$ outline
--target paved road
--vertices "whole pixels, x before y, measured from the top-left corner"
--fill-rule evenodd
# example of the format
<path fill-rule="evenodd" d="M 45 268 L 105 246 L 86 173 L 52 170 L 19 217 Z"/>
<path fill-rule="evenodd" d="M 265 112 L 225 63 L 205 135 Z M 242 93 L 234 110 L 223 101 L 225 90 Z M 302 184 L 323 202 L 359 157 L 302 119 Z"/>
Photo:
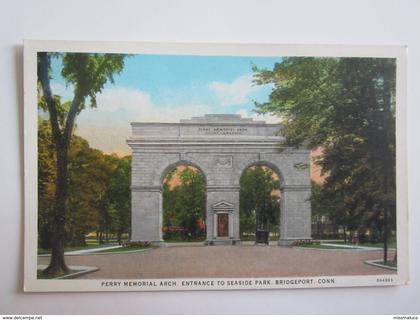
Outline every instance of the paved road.
<path fill-rule="evenodd" d="M 359 275 L 394 274 L 394 271 L 363 264 L 365 260 L 380 259 L 383 254 L 379 251 L 339 250 L 319 250 L 299 248 L 290 248 L 274 246 L 243 246 L 195 246 L 181 247 L 173 246 L 140 252 L 100 255 L 67 256 L 66 260 L 69 265 L 83 265 L 99 267 L 99 271 L 84 275 L 80 278 L 90 279 L 159 278 L 228 277 L 273 277 L 308 276 Z M 38 264 L 47 264 L 49 257 L 38 257 Z"/>

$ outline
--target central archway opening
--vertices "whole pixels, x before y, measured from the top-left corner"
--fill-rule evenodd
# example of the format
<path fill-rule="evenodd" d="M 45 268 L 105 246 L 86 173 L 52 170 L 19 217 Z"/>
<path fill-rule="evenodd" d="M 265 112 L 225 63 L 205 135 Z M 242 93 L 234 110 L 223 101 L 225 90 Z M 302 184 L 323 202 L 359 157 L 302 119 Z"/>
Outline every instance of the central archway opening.
<path fill-rule="evenodd" d="M 280 193 L 281 178 L 279 174 L 271 168 L 265 165 L 256 164 L 246 168 L 243 172 L 240 179 L 240 237 L 242 241 L 252 241 L 256 243 L 264 243 L 268 244 L 269 241 L 278 241 L 280 234 L 280 209 L 281 191 Z"/>
<path fill-rule="evenodd" d="M 163 213 L 162 230 L 163 240 L 167 242 L 203 242 L 206 238 L 206 182 L 205 177 L 201 170 L 194 166 L 181 164 L 176 166 L 171 167 L 163 179 L 163 188 L 162 197 L 163 201 L 162 208 Z"/>

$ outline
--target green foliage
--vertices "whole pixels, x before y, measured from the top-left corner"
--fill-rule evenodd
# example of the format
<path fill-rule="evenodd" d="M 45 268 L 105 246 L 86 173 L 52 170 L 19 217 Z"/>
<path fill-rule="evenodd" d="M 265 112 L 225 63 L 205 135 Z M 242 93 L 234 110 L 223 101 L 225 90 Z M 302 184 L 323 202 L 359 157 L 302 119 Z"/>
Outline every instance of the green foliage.
<path fill-rule="evenodd" d="M 283 59 L 281 63 L 277 63 L 273 70 L 255 70 L 255 82 L 259 84 L 272 83 L 274 87 L 268 102 L 257 104 L 258 110 L 263 113 L 272 112 L 282 118 L 283 127 L 282 132 L 287 139 L 282 147 L 298 147 L 304 145 L 314 148 L 322 147 L 323 155 L 315 159 L 326 177 L 322 186 L 314 186 L 312 197 L 313 212 L 317 215 L 328 215 L 333 222 L 342 225 L 348 230 L 371 229 L 374 234 L 387 226 L 385 219 L 390 213 L 391 220 L 387 223 L 395 228 L 395 74 L 396 70 L 395 59 L 373 58 L 321 58 L 293 57 Z"/>
<path fill-rule="evenodd" d="M 55 159 L 54 146 L 51 137 L 51 129 L 48 122 L 39 118 L 38 121 L 38 213 L 39 211 L 38 220 L 39 243 L 42 248 L 51 248 L 51 239 L 53 231 L 53 208 L 50 204 L 54 202 L 55 188 L 55 181 L 56 177 L 55 168 Z"/>
<path fill-rule="evenodd" d="M 276 63 L 272 71 L 253 69 L 256 73 L 255 80 L 257 84 L 273 83 L 275 87 L 271 94 L 268 102 L 256 104 L 258 111 L 262 113 L 272 112 L 280 116 L 284 125 L 282 132 L 287 139 L 285 145 L 297 147 L 305 142 L 312 146 L 316 146 L 322 143 L 323 139 L 330 134 L 333 129 L 328 125 L 330 115 L 333 111 L 336 102 L 335 98 L 340 87 L 335 78 L 339 60 L 334 58 L 308 58 L 283 58 L 282 63 Z"/>
<path fill-rule="evenodd" d="M 152 243 L 148 241 L 127 241 L 122 244 L 122 248 L 139 249 L 144 249 L 153 247 Z"/>
<path fill-rule="evenodd" d="M 118 242 L 121 242 L 121 235 L 129 231 L 130 221 L 130 194 L 131 156 L 120 158 L 114 155 L 105 155 L 101 151 L 90 148 L 86 140 L 78 136 L 74 135 L 69 149 L 68 180 L 69 189 L 66 203 L 67 209 L 65 231 L 65 246 L 72 246 L 86 245 L 86 235 L 94 231 L 101 231 L 105 233 L 117 233 Z M 52 228 L 52 207 L 55 191 L 55 156 L 51 133 L 51 129 L 48 121 L 40 119 L 38 123 L 38 216 L 39 246 L 48 250 L 51 246 Z"/>
<path fill-rule="evenodd" d="M 274 172 L 269 168 L 260 166 L 257 166 L 246 169 L 240 178 L 240 234 L 254 234 L 257 229 L 268 230 L 278 232 L 279 226 L 280 209 L 279 204 L 279 197 L 280 181 L 274 178 Z"/>
<path fill-rule="evenodd" d="M 205 230 L 204 225 L 206 209 L 206 185 L 204 176 L 198 171 L 189 167 L 187 167 L 179 173 L 179 185 L 171 186 L 172 179 L 175 175 L 176 169 L 167 175 L 163 188 L 163 224 L 166 239 L 170 239 L 173 235 L 175 238 L 177 233 L 180 233 L 183 240 L 203 239 L 205 235 Z"/>
<path fill-rule="evenodd" d="M 114 74 L 118 74 L 123 70 L 124 64 L 124 55 L 118 54 L 81 53 L 65 53 L 62 59 L 63 63 L 63 68 L 61 74 L 68 84 L 73 84 L 75 88 L 75 96 L 90 97 L 90 107 L 97 107 L 96 98 L 97 93 L 101 92 L 107 80 L 114 84 Z M 78 111 L 79 113 L 82 109 L 82 104 L 81 107 Z"/>
<path fill-rule="evenodd" d="M 114 170 L 110 180 L 109 186 L 107 191 L 108 203 L 107 209 L 110 216 L 110 223 L 108 229 L 112 232 L 117 234 L 117 240 L 120 244 L 122 235 L 130 231 L 131 217 L 131 192 L 130 188 L 131 182 L 131 156 L 126 156 L 122 158 L 113 155 L 108 158 L 114 165 Z"/>

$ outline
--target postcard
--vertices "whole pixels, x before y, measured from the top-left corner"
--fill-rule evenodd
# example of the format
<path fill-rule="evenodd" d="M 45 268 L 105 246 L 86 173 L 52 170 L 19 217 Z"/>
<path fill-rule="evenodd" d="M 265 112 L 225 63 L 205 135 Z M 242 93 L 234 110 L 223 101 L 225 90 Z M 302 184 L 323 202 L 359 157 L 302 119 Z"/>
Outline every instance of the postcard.
<path fill-rule="evenodd" d="M 202 44 L 41 41 L 28 40 L 24 45 L 25 237 L 24 290 L 33 292 L 56 291 L 136 291 L 270 289 L 402 285 L 408 283 L 408 229 L 405 119 L 406 111 L 406 47 L 399 46 L 296 45 L 268 44 Z"/>

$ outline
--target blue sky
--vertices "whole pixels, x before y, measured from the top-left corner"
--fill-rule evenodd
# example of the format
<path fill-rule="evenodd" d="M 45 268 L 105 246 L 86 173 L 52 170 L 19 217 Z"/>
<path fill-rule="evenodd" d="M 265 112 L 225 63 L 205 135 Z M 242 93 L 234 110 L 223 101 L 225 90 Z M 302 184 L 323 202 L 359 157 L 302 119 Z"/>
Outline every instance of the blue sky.
<path fill-rule="evenodd" d="M 102 93 L 98 95 L 98 108 L 93 110 L 85 110 L 81 113 L 76 121 L 78 134 L 86 138 L 92 146 L 107 152 L 128 153 L 128 149 L 124 141 L 129 135 L 129 124 L 134 121 L 177 122 L 181 119 L 211 113 L 236 113 L 276 123 L 278 119 L 270 115 L 257 115 L 254 111 L 254 101 L 262 102 L 267 101 L 272 86 L 256 86 L 252 84 L 252 63 L 261 68 L 272 69 L 275 62 L 281 62 L 281 57 L 193 56 L 158 55 L 134 55 L 126 58 L 124 70 L 115 77 L 115 84 L 107 83 Z M 53 60 L 52 85 L 53 93 L 62 96 L 64 101 L 72 98 L 72 88 L 65 86 L 64 80 L 61 76 L 61 62 L 58 58 Z"/>

